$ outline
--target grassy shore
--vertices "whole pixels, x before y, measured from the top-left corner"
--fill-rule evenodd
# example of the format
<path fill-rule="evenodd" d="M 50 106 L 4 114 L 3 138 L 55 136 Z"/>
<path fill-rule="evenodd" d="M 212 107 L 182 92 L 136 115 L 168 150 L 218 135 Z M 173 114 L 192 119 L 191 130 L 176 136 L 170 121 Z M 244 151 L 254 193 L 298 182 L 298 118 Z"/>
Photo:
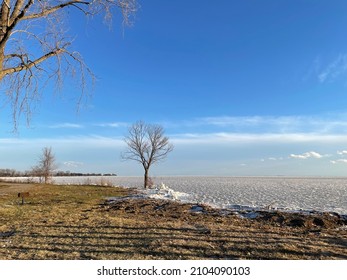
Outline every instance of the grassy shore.
<path fill-rule="evenodd" d="M 192 211 L 194 205 L 160 200 L 144 199 L 133 199 L 121 200 L 116 203 L 107 203 L 105 197 L 126 196 L 130 190 L 120 188 L 96 186 L 67 186 L 0 183 L 0 259 L 347 259 L 347 231 L 345 221 L 338 216 L 329 214 L 304 215 L 274 212 L 262 212 L 254 219 L 243 218 L 233 213 L 222 213 L 218 210 L 204 206 L 200 207 L 198 212 Z M 29 192 L 30 194 L 23 206 L 17 196 L 17 192 Z"/>

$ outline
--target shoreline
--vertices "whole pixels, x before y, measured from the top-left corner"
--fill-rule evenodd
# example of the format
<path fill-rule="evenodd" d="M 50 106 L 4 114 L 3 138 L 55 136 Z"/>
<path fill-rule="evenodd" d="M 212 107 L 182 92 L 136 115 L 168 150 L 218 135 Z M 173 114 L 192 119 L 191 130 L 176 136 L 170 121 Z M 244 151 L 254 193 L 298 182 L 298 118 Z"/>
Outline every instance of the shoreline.
<path fill-rule="evenodd" d="M 233 215 L 243 219 L 243 218 L 253 220 L 265 220 L 277 218 L 277 223 L 282 224 L 284 220 L 282 220 L 284 216 L 288 218 L 292 217 L 295 221 L 291 221 L 286 225 L 297 227 L 301 227 L 305 226 L 305 220 L 311 220 L 312 225 L 320 227 L 324 226 L 324 219 L 331 223 L 336 224 L 336 228 L 342 228 L 347 230 L 347 215 L 332 212 L 311 210 L 296 210 L 298 211 L 291 210 L 275 209 L 251 208 L 236 210 L 236 209 L 216 207 L 212 205 L 201 203 L 197 203 L 186 201 L 175 200 L 167 198 L 150 197 L 144 192 L 133 189 L 134 193 L 122 197 L 112 198 L 114 197 L 105 198 L 105 205 L 113 206 L 127 201 L 131 203 L 137 201 L 145 205 L 152 201 L 154 204 L 167 203 L 171 203 L 180 205 L 184 208 L 190 207 L 189 211 L 198 214 L 210 214 L 224 216 Z"/>
<path fill-rule="evenodd" d="M 259 212 L 255 218 L 243 217 L 233 212 L 220 210 L 207 205 L 141 197 L 134 199 L 135 190 L 105 186 L 51 185 L 1 183 L 0 188 L 0 259 L 13 259 L 17 260 L 34 259 L 71 259 L 78 260 L 87 259 L 106 260 L 131 259 L 135 260 L 226 259 L 347 259 L 347 222 L 336 216 L 325 213 L 308 215 L 278 212 Z M 30 192 L 23 206 L 17 196 L 17 192 Z M 110 204 L 109 197 L 120 197 Z"/>
<path fill-rule="evenodd" d="M 138 187 L 122 185 L 117 185 L 109 179 L 118 178 L 123 179 L 129 178 L 128 176 L 95 176 L 91 177 L 87 176 L 75 176 L 69 177 L 59 176 L 54 178 L 53 176 L 53 185 L 95 185 L 122 187 L 126 189 L 135 189 L 139 192 L 151 198 L 156 196 L 160 199 L 169 199 L 182 201 L 184 203 L 197 203 L 199 200 L 192 198 L 192 194 L 188 194 L 173 190 L 170 186 L 165 186 L 165 183 L 157 184 L 154 188 L 145 189 Z M 293 213 L 330 213 L 339 215 L 347 219 L 347 210 L 343 210 L 343 212 L 336 210 L 321 210 L 317 208 L 307 207 L 308 208 L 296 207 L 297 208 L 285 206 L 286 207 L 276 206 L 279 202 L 275 201 L 268 204 L 258 205 L 243 204 L 207 202 L 202 201 L 202 203 L 218 209 L 224 209 L 228 211 L 241 212 L 273 211 Z M 227 176 L 223 177 L 215 176 L 200 176 L 202 179 L 203 177 L 210 178 L 240 178 L 244 179 L 251 178 L 287 179 L 302 179 L 300 178 L 309 179 L 347 179 L 347 178 L 339 177 L 334 178 L 330 177 L 301 177 L 297 176 L 293 177 L 283 176 L 255 176 L 251 177 L 247 176 Z M 4 180 L 6 182 L 27 184 L 28 183 L 38 183 L 38 179 L 25 177 L 7 178 L 0 177 L 0 180 Z M 55 180 L 54 179 L 72 179 L 69 183 L 64 180 L 60 182 Z M 131 178 L 135 178 L 142 181 L 142 176 L 132 176 Z M 166 176 L 159 176 L 158 178 L 165 178 Z M 187 176 L 193 178 L 197 176 Z M 77 179 L 75 183 L 73 179 Z M 173 176 L 167 176 L 169 178 Z"/>

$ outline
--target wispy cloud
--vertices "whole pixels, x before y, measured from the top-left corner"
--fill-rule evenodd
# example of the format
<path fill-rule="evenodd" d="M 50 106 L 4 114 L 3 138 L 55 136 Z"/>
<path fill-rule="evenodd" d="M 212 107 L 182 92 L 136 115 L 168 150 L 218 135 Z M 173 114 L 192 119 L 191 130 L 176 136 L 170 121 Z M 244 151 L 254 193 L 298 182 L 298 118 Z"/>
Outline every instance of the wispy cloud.
<path fill-rule="evenodd" d="M 48 127 L 53 129 L 66 128 L 83 128 L 84 126 L 80 124 L 70 123 L 61 123 L 59 124 L 49 125 Z"/>
<path fill-rule="evenodd" d="M 129 123 L 123 122 L 117 122 L 97 123 L 84 123 L 83 125 L 81 124 L 66 122 L 62 123 L 60 123 L 48 125 L 47 127 L 53 129 L 67 128 L 76 129 L 81 128 L 85 128 L 89 127 L 90 128 L 94 127 L 107 128 L 114 128 L 125 127 L 129 126 Z"/>
<path fill-rule="evenodd" d="M 299 134 L 286 134 L 276 133 L 271 134 L 263 133 L 265 134 L 237 133 L 220 132 L 218 133 L 194 133 L 168 134 L 170 141 L 176 144 L 210 144 L 214 145 L 230 143 L 240 145 L 268 143 L 269 144 L 276 143 L 280 144 L 309 143 L 327 144 L 334 143 L 338 143 L 342 144 L 347 142 L 347 135 L 325 135 L 305 133 Z M 8 145 L 14 146 L 19 145 L 34 145 L 40 147 L 50 145 L 63 145 L 72 146 L 77 145 L 81 147 L 86 147 L 90 146 L 94 147 L 101 146 L 125 146 L 122 136 L 116 137 L 108 137 L 94 134 L 96 135 L 86 135 L 64 136 L 41 138 L 0 138 L 0 147 Z M 274 160 L 280 158 L 270 157 L 266 160 Z"/>
<path fill-rule="evenodd" d="M 347 159 L 339 159 L 337 160 L 331 160 L 330 162 L 333 164 L 343 163 L 347 164 Z"/>
<path fill-rule="evenodd" d="M 260 161 L 262 162 L 273 161 L 273 162 L 277 161 L 281 161 L 285 158 L 281 157 L 267 157 L 269 158 L 264 159 L 266 158 L 261 158 Z"/>
<path fill-rule="evenodd" d="M 229 116 L 221 116 L 219 117 L 206 117 L 197 119 L 198 122 L 202 124 L 209 125 L 222 126 L 220 127 L 231 126 L 255 126 L 261 124 L 265 122 L 268 122 L 269 118 L 268 117 L 256 116 L 245 116 L 241 117 Z"/>
<path fill-rule="evenodd" d="M 94 126 L 101 127 L 108 127 L 112 128 L 125 127 L 129 126 L 129 123 L 123 122 L 110 122 L 108 123 L 102 123 L 94 124 Z"/>
<path fill-rule="evenodd" d="M 219 137 L 225 137 L 224 134 L 254 135 L 254 134 L 265 135 L 283 135 L 284 138 L 287 135 L 309 135 L 339 135 L 341 131 L 347 131 L 347 114 L 328 114 L 316 116 L 275 116 L 228 116 L 206 117 L 173 122 L 167 122 L 162 126 L 172 133 L 176 132 L 179 133 L 189 135 L 193 138 L 198 132 L 213 133 Z M 80 124 L 65 122 L 67 123 L 54 124 L 47 127 L 54 129 L 65 128 L 72 130 L 84 128 L 102 134 L 97 128 L 104 129 L 123 128 L 127 127 L 131 124 L 127 122 L 119 122 L 94 123 L 88 123 Z"/>
<path fill-rule="evenodd" d="M 63 146 L 72 147 L 76 146 L 81 147 L 115 147 L 124 146 L 124 142 L 122 139 L 113 137 L 105 137 L 97 135 L 84 135 L 80 136 L 57 137 L 47 138 L 0 138 L 0 147 L 5 145 L 10 146 L 18 146 L 18 145 L 31 147 L 36 146 L 34 147 L 55 146 Z"/>
<path fill-rule="evenodd" d="M 268 160 L 272 161 L 276 161 L 283 160 L 283 157 L 269 157 Z"/>
<path fill-rule="evenodd" d="M 281 133 L 252 133 L 254 134 L 246 133 L 232 133 L 223 132 L 219 133 L 208 133 L 194 134 L 194 133 L 170 135 L 170 139 L 175 143 L 180 144 L 184 144 L 209 143 L 213 144 L 224 143 L 237 143 L 241 144 L 254 143 L 304 143 L 344 143 L 347 139 L 347 135 L 331 134 L 333 135 L 325 135 L 309 133 L 289 133 L 285 134 Z"/>
<path fill-rule="evenodd" d="M 220 117 L 208 117 L 197 119 L 198 122 L 203 125 L 209 125 L 221 127 L 227 127 L 251 129 L 266 129 L 274 131 L 292 130 L 297 129 L 301 127 L 305 124 L 309 123 L 313 125 L 313 121 L 311 117 L 295 116 L 238 116 L 222 116 Z"/>
<path fill-rule="evenodd" d="M 84 164 L 83 162 L 71 161 L 67 161 L 63 163 L 65 166 L 70 167 L 75 167 L 73 168 L 78 167 L 84 165 Z"/>
<path fill-rule="evenodd" d="M 318 159 L 323 158 L 323 155 L 320 154 L 316 152 L 312 151 L 309 152 L 308 152 L 301 154 L 290 154 L 290 158 L 300 159 L 304 159 L 313 158 Z"/>
<path fill-rule="evenodd" d="M 337 151 L 337 154 L 340 155 L 347 155 L 347 151 L 345 150 L 341 150 L 343 151 Z"/>
<path fill-rule="evenodd" d="M 242 117 L 234 116 L 206 117 L 197 119 L 188 123 L 190 127 L 210 127 L 227 129 L 240 132 L 244 131 L 250 133 L 303 133 L 325 133 L 323 134 L 335 133 L 347 129 L 347 114 L 326 114 L 328 115 L 312 116 L 240 116 Z"/>
<path fill-rule="evenodd" d="M 321 72 L 321 57 L 319 56 L 317 56 L 312 63 L 309 68 L 306 74 L 307 75 L 304 75 L 302 80 L 304 81 L 308 81 L 311 77 L 314 77 L 316 80 L 317 74 Z"/>
<path fill-rule="evenodd" d="M 339 56 L 321 71 L 319 72 L 318 77 L 319 82 L 323 83 L 329 81 L 333 81 L 337 78 L 345 74 L 347 78 L 347 54 L 340 54 Z"/>

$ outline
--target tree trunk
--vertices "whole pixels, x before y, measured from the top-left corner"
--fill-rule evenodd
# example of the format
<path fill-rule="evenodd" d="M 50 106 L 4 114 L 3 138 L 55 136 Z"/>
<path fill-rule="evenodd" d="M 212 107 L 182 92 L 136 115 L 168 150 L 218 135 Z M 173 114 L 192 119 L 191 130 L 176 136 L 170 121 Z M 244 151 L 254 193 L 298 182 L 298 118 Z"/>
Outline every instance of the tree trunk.
<path fill-rule="evenodd" d="M 150 170 L 146 169 L 145 168 L 144 181 L 144 188 L 147 189 L 148 185 L 148 178 L 149 180 L 148 171 Z"/>
<path fill-rule="evenodd" d="M 5 55 L 4 51 L 4 47 L 0 47 L 0 83 L 4 77 L 3 71 L 4 65 Z"/>

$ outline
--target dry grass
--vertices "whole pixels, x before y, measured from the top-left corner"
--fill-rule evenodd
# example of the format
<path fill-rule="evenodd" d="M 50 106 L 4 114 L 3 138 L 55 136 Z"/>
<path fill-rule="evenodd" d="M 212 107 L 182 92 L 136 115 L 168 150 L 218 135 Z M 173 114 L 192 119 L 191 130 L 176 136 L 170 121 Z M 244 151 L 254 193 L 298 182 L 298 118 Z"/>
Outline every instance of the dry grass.
<path fill-rule="evenodd" d="M 307 220 L 304 227 L 294 227 L 285 222 L 293 218 L 286 215 L 253 220 L 241 218 L 235 215 L 221 215 L 214 210 L 205 207 L 205 213 L 191 213 L 191 205 L 155 200 L 128 200 L 113 204 L 104 204 L 104 197 L 125 195 L 126 191 L 120 188 L 91 186 L 64 186 L 25 184 L 14 184 L 2 183 L 0 187 L 0 259 L 347 259 L 347 230 L 340 224 L 333 221 L 324 220 L 324 226 L 318 226 Z M 30 191 L 30 196 L 24 205 L 19 204 L 20 200 L 15 195 L 20 191 Z M 280 223 L 278 217 L 282 217 Z"/>

